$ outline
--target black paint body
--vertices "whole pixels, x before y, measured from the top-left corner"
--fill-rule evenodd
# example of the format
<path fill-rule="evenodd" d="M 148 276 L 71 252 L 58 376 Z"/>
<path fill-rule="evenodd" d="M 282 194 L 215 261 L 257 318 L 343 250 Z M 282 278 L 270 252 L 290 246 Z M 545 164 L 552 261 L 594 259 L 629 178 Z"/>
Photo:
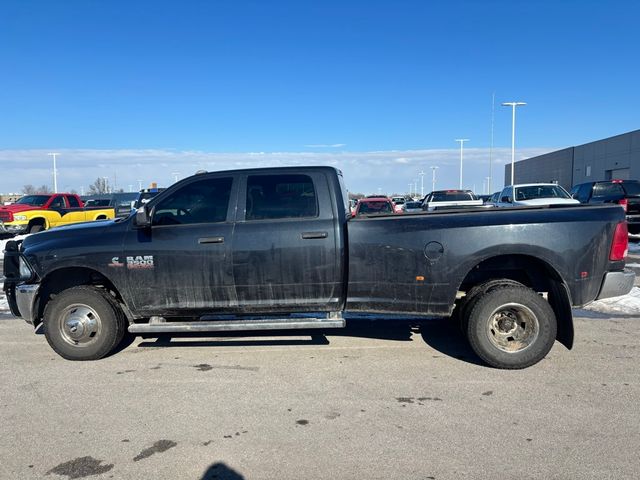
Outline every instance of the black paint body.
<path fill-rule="evenodd" d="M 608 261 L 614 227 L 626 217 L 619 206 L 532 207 L 508 209 L 487 209 L 351 218 L 338 170 L 328 167 L 291 167 L 200 174 L 180 181 L 150 201 L 146 208 L 151 211 L 154 205 L 185 184 L 204 178 L 233 177 L 227 220 L 221 223 L 138 227 L 134 215 L 124 219 L 63 227 L 29 236 L 24 241 L 20 250 L 36 272 L 32 282 L 46 283 L 52 274 L 64 279 L 65 273 L 80 269 L 96 272 L 113 286 L 135 321 L 154 316 L 173 317 L 200 316 L 210 314 L 264 314 L 347 311 L 415 314 L 433 317 L 450 315 L 457 293 L 482 262 L 508 263 L 515 258 L 532 258 L 567 288 L 571 305 L 578 306 L 595 300 L 607 271 L 622 270 L 625 263 Z M 307 174 L 313 179 L 318 203 L 318 216 L 313 218 L 245 221 L 247 177 L 252 174 L 275 175 L 283 174 Z M 123 264 L 126 257 L 153 257 L 153 267 L 129 269 Z"/>

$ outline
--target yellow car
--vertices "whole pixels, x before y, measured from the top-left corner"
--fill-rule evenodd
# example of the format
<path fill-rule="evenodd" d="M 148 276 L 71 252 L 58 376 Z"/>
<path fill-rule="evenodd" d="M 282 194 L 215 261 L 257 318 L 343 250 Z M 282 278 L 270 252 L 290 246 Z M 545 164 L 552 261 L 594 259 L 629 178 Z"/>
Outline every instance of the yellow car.
<path fill-rule="evenodd" d="M 80 197 L 74 194 L 62 193 L 44 194 L 26 195 L 13 204 L 0 207 L 0 233 L 20 234 L 25 233 L 32 233 L 63 225 L 88 221 L 112 219 L 115 215 L 114 208 L 93 207 L 85 207 Z"/>

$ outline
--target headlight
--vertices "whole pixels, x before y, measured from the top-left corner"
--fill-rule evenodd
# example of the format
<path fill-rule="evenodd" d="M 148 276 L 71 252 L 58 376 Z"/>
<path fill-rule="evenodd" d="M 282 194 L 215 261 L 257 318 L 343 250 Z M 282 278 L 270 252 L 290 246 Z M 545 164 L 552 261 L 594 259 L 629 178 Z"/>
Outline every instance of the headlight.
<path fill-rule="evenodd" d="M 33 272 L 31 268 L 23 257 L 19 257 L 19 269 L 20 279 L 26 281 L 30 280 L 33 276 Z"/>
<path fill-rule="evenodd" d="M 27 220 L 27 216 L 25 215 L 14 215 L 14 220 L 21 221 L 25 221 Z"/>

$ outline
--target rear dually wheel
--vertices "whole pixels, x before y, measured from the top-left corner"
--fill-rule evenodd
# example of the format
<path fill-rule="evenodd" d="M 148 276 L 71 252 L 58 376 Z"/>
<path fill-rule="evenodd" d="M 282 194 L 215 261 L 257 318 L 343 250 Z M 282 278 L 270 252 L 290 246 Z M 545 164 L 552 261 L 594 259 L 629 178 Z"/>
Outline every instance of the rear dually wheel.
<path fill-rule="evenodd" d="M 492 289 L 478 296 L 473 306 L 466 311 L 466 334 L 472 348 L 480 358 L 493 367 L 507 369 L 519 369 L 528 367 L 542 360 L 551 349 L 556 338 L 557 324 L 555 314 L 547 301 L 531 289 L 520 286 L 505 286 Z"/>

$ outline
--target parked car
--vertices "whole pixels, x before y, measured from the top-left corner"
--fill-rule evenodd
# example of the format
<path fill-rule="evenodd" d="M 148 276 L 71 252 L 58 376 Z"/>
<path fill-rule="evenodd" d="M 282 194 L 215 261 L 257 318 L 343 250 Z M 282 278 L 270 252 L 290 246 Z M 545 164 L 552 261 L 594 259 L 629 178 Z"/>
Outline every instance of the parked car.
<path fill-rule="evenodd" d="M 501 207 L 526 206 L 561 205 L 565 205 L 580 204 L 577 200 L 573 199 L 565 189 L 559 185 L 551 183 L 533 183 L 529 184 L 519 184 L 505 187 L 500 194 L 500 198 L 496 206 Z"/>
<path fill-rule="evenodd" d="M 497 206 L 498 202 L 499 202 L 500 198 L 501 191 L 497 191 L 492 194 L 484 203 L 485 206 Z"/>
<path fill-rule="evenodd" d="M 572 188 L 571 193 L 572 197 L 582 203 L 596 204 L 601 203 L 615 203 L 620 205 L 625 209 L 629 232 L 633 234 L 640 234 L 640 182 L 636 180 L 609 180 L 605 181 L 589 182 L 576 185 Z"/>
<path fill-rule="evenodd" d="M 92 195 L 83 197 L 84 203 L 86 207 L 101 207 L 114 208 L 116 217 L 125 218 L 130 215 L 134 207 L 135 202 L 138 197 L 138 193 L 134 192 L 127 193 L 125 192 L 116 192 L 118 193 Z"/>
<path fill-rule="evenodd" d="M 394 207 L 394 211 L 397 213 L 402 213 L 403 211 L 403 205 L 404 205 L 406 201 L 405 197 L 399 196 L 395 196 L 390 198 L 393 203 Z"/>
<path fill-rule="evenodd" d="M 457 209 L 471 207 L 479 207 L 483 204 L 482 200 L 479 200 L 471 190 L 443 190 L 441 191 L 433 191 L 426 196 L 422 203 L 423 210 L 431 211 Z"/>
<path fill-rule="evenodd" d="M 153 188 L 143 189 L 139 191 L 137 198 L 134 204 L 134 208 L 136 209 L 150 201 L 154 197 L 166 189 L 162 187 L 155 187 Z"/>
<path fill-rule="evenodd" d="M 360 215 L 385 214 L 396 213 L 392 201 L 386 197 L 367 197 L 359 200 L 355 212 L 351 215 L 356 216 Z"/>
<path fill-rule="evenodd" d="M 122 221 L 91 222 L 54 229 L 7 243 L 4 258 L 4 290 L 12 313 L 42 329 L 50 346 L 62 357 L 73 360 L 98 360 L 116 349 L 127 332 L 141 335 L 198 332 L 345 327 L 344 313 L 418 315 L 424 318 L 450 317 L 455 307 L 472 350 L 489 365 L 501 368 L 525 368 L 545 358 L 557 339 L 570 349 L 575 334 L 571 307 L 584 305 L 598 299 L 627 294 L 634 286 L 635 274 L 624 267 L 629 238 L 624 213 L 617 205 L 599 205 L 576 208 L 516 208 L 502 212 L 486 209 L 413 215 L 361 215 L 353 219 L 348 215 L 347 193 L 339 170 L 329 167 L 286 167 L 214 172 L 185 177 Z M 391 211 L 390 199 L 370 199 Z M 68 382 L 83 381 L 76 375 L 70 375 Z"/>
<path fill-rule="evenodd" d="M 418 213 L 423 211 L 422 208 L 422 202 L 418 201 L 408 201 L 403 204 L 403 212 L 406 213 Z"/>

